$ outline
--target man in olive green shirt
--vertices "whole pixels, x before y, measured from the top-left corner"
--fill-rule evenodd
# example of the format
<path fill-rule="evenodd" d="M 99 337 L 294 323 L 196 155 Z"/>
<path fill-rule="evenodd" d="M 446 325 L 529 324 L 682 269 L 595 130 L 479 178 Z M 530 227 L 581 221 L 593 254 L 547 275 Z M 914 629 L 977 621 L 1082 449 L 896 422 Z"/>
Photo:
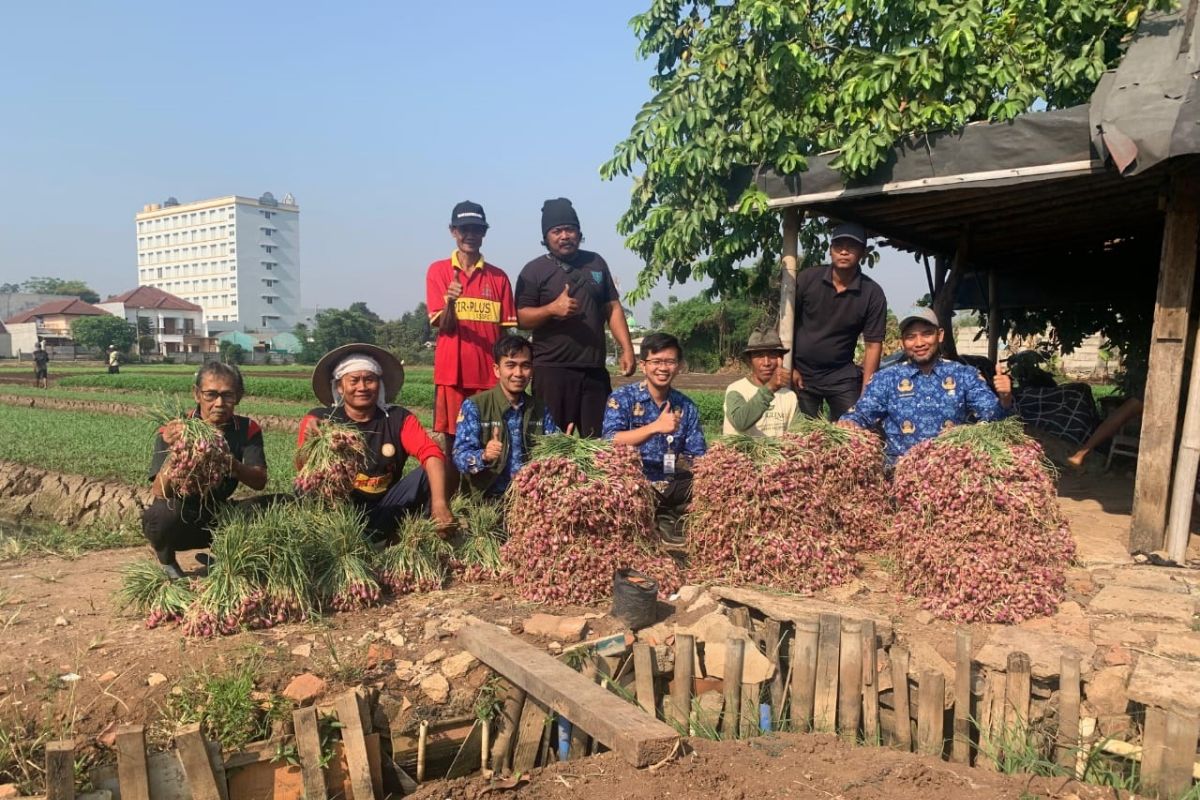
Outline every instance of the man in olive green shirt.
<path fill-rule="evenodd" d="M 768 436 L 777 437 L 785 433 L 798 411 L 798 397 L 789 385 L 789 375 L 782 365 L 782 357 L 787 351 L 776 331 L 753 331 L 743 355 L 750 365 L 750 375 L 730 385 L 725 394 L 723 434 L 741 434 L 754 437 Z"/>

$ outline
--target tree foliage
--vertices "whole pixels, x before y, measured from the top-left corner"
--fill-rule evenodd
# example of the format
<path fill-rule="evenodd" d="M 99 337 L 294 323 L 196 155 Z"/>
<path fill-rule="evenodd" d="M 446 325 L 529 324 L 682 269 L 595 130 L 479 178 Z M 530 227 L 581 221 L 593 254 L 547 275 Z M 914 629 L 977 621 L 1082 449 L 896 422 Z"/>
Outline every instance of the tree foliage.
<path fill-rule="evenodd" d="M 989 0 L 684 0 L 652 0 L 649 10 L 631 20 L 642 57 L 654 59 L 653 96 L 638 113 L 630 133 L 601 168 L 602 177 L 633 176 L 632 198 L 617 227 L 644 262 L 633 297 L 644 297 L 659 280 L 709 279 L 718 292 L 757 279 L 776 264 L 782 248 L 778 217 L 753 186 L 730 198 L 731 175 L 738 166 L 768 166 L 786 174 L 804 170 L 809 155 L 838 149 L 834 165 L 850 177 L 864 175 L 880 164 L 896 141 L 907 134 L 959 127 L 974 120 L 1008 120 L 1040 104 L 1052 109 L 1085 102 L 1103 71 L 1118 61 L 1123 39 L 1132 31 L 1146 7 L 1169 8 L 1173 0 Z M 804 227 L 802 251 L 811 259 L 823 256 L 823 230 L 812 220 Z M 756 262 L 758 271 L 748 275 L 737 267 Z"/>
<path fill-rule="evenodd" d="M 100 299 L 99 295 L 82 280 L 68 280 L 52 277 L 32 277 L 21 284 L 29 293 L 73 296 L 90 303 L 98 303 Z"/>
<path fill-rule="evenodd" d="M 655 301 L 650 314 L 652 327 L 670 332 L 680 340 L 690 369 L 712 371 L 738 359 L 751 331 L 768 323 L 768 310 L 762 306 L 742 297 L 713 301 L 704 296 L 698 296 L 681 302 L 671 297 L 666 305 Z"/>
<path fill-rule="evenodd" d="M 71 323 L 71 334 L 76 346 L 105 349 L 110 345 L 115 345 L 120 352 L 127 352 L 137 341 L 137 329 L 123 318 L 107 314 L 80 317 Z"/>
<path fill-rule="evenodd" d="M 407 363 L 432 363 L 432 350 L 427 348 L 425 344 L 434 338 L 434 333 L 428 319 L 428 310 L 425 303 L 421 301 L 413 310 L 406 312 L 398 319 L 382 323 L 377 328 L 377 344 L 390 350 Z"/>
<path fill-rule="evenodd" d="M 359 311 L 354 310 L 326 309 L 317 313 L 314 327 L 310 333 L 315 348 L 321 354 L 345 344 L 359 342 L 374 344 L 376 339 L 376 325 L 371 318 Z"/>

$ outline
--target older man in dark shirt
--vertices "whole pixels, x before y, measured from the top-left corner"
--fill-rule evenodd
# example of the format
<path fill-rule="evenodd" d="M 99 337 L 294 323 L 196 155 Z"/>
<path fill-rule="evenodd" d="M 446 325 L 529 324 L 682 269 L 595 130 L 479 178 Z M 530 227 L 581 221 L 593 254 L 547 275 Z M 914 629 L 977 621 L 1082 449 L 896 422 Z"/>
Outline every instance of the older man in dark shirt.
<path fill-rule="evenodd" d="M 803 271 L 798 277 L 796 295 L 796 326 L 793 343 L 793 380 L 801 412 L 810 417 L 819 416 L 824 403 L 829 403 L 830 419 L 837 420 L 853 405 L 879 367 L 886 324 L 887 302 L 882 288 L 862 272 L 860 263 L 866 251 L 866 233 L 861 225 L 847 223 L 835 228 L 832 234 L 831 264 Z M 854 363 L 854 352 L 860 336 L 865 340 L 866 348 L 861 369 Z"/>

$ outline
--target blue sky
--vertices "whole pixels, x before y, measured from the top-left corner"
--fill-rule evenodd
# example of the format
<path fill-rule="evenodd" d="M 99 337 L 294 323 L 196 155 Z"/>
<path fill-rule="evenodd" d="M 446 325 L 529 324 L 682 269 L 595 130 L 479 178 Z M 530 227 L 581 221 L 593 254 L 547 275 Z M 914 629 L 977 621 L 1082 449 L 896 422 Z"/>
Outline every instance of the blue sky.
<path fill-rule="evenodd" d="M 649 5 L 649 0 L 416 3 L 230 3 L 148 4 L 50 1 L 7 5 L 0 66 L 0 282 L 18 282 L 34 274 L 84 279 L 104 296 L 136 285 L 134 215 L 144 204 L 175 196 L 184 202 L 222 195 L 295 194 L 301 208 L 302 303 L 309 307 L 344 306 L 361 299 L 386 317 L 397 316 L 423 299 L 422 277 L 429 262 L 449 254 L 448 215 L 455 202 L 470 198 L 485 205 L 492 226 L 484 253 L 513 276 L 540 251 L 540 205 L 547 197 L 570 196 L 580 214 L 588 247 L 604 254 L 624 288 L 633 286 L 640 262 L 625 249 L 614 227 L 627 202 L 628 182 L 602 182 L 597 171 L 649 95 L 650 63 L 638 60 L 628 19 Z M 925 291 L 922 271 L 907 257 L 889 254 L 871 274 L 885 286 L 892 307 L 901 311 Z M 689 296 L 701 286 L 663 287 L 654 296 Z M 648 303 L 635 309 L 644 320 Z"/>

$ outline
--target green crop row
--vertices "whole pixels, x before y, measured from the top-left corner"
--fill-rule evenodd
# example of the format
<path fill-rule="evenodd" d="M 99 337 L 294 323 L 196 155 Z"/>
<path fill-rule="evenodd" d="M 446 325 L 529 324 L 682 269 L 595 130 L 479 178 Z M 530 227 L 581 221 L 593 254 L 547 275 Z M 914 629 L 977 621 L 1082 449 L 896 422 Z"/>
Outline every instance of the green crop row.
<path fill-rule="evenodd" d="M 176 394 L 189 394 L 193 384 L 189 375 L 138 374 L 122 374 L 77 375 L 65 377 L 57 381 L 57 386 L 67 388 L 71 387 Z M 264 377 L 251 375 L 245 378 L 247 399 L 269 399 L 312 404 L 316 403 L 310 380 L 302 378 Z M 408 406 L 433 407 L 434 389 L 432 384 L 406 381 L 401 393 L 400 404 Z"/>

